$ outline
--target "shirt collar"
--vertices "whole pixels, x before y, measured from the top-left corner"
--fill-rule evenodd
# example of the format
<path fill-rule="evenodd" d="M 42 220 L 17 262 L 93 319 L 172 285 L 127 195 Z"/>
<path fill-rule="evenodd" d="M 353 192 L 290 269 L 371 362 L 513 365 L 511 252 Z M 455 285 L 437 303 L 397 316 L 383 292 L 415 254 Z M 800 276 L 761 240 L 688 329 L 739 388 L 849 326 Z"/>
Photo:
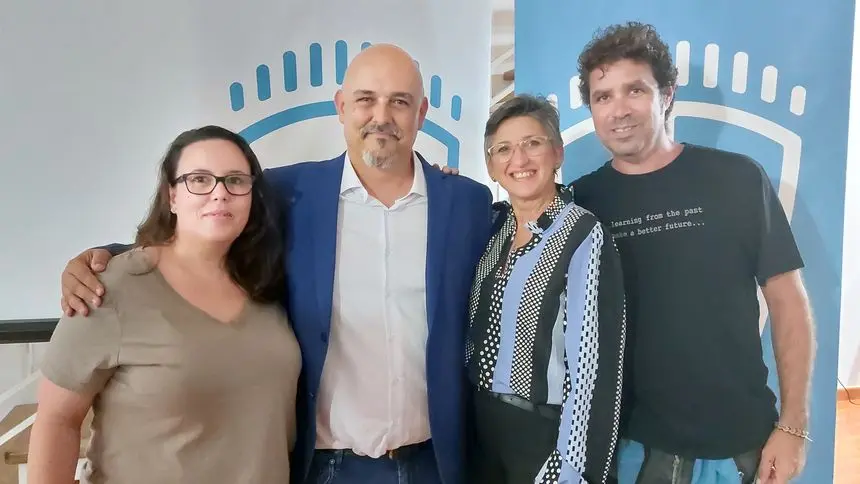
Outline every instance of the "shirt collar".
<path fill-rule="evenodd" d="M 567 204 L 572 203 L 574 199 L 572 191 L 569 187 L 560 184 L 556 184 L 556 195 L 553 200 L 540 216 L 536 220 L 527 222 L 527 226 L 532 233 L 540 233 L 549 228 L 562 211 Z M 509 208 L 509 215 L 514 221 L 516 218 L 512 208 Z"/>
<path fill-rule="evenodd" d="M 340 193 L 342 195 L 357 189 L 366 193 L 366 190 L 362 184 L 350 160 L 348 152 L 344 154 L 344 163 Z M 418 158 L 417 154 L 413 152 L 412 158 L 414 169 L 414 176 L 412 186 L 406 196 L 413 194 L 423 197 L 427 197 L 427 190 L 426 179 L 423 171 L 423 167 Z"/>

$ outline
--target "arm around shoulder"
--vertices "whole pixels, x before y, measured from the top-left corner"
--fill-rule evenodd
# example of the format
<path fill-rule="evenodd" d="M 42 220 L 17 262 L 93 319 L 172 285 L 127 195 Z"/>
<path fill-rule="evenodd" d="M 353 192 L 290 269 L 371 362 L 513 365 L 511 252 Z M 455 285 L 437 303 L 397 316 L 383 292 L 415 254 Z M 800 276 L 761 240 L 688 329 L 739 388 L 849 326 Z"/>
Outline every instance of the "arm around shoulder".
<path fill-rule="evenodd" d="M 490 188 L 486 185 L 476 182 L 472 180 L 468 180 L 469 182 L 466 200 L 469 205 L 469 212 L 474 214 L 476 218 L 476 222 L 490 224 L 492 217 L 493 196 Z"/>
<path fill-rule="evenodd" d="M 598 259 L 596 307 L 597 331 L 597 347 L 596 382 L 592 396 L 589 431 L 587 438 L 587 457 L 586 475 L 589 479 L 606 478 L 607 472 L 614 470 L 623 392 L 624 361 L 627 335 L 626 302 L 622 263 L 610 230 L 604 225 L 598 223 L 593 230 L 600 233 L 601 247 Z"/>
<path fill-rule="evenodd" d="M 134 244 L 111 243 L 104 246 L 96 247 L 94 248 L 99 249 L 103 249 L 108 251 L 112 257 L 114 257 L 130 250 L 134 247 Z"/>
<path fill-rule="evenodd" d="M 567 362 L 575 362 L 568 369 L 571 386 L 566 390 L 559 430 L 559 445 L 544 467 L 543 483 L 574 482 L 604 483 L 615 468 L 615 452 L 618 436 L 622 389 L 623 362 L 626 334 L 625 298 L 620 259 L 608 229 L 596 220 L 588 235 L 575 250 L 568 267 L 566 307 L 565 351 Z M 552 475 L 552 468 L 559 468 L 557 476 Z"/>

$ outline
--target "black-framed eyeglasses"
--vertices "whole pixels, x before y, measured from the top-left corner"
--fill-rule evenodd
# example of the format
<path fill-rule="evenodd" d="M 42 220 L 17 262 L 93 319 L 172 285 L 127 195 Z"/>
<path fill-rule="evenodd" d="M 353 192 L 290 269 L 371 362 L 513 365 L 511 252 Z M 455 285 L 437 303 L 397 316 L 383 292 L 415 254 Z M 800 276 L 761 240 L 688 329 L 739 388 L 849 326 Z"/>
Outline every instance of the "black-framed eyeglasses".
<path fill-rule="evenodd" d="M 229 193 L 236 196 L 241 196 L 249 194 L 253 188 L 254 177 L 246 174 L 233 174 L 222 176 L 217 176 L 207 173 L 186 173 L 176 178 L 172 183 L 177 184 L 182 180 L 190 193 L 198 195 L 206 195 L 212 193 L 219 182 L 221 182 Z"/>
<path fill-rule="evenodd" d="M 508 142 L 502 142 L 492 146 L 487 150 L 487 154 L 492 161 L 499 163 L 507 163 L 513 156 L 516 147 L 520 147 L 527 156 L 538 156 L 544 154 L 547 148 L 551 146 L 552 140 L 547 136 L 531 136 L 513 144 Z"/>

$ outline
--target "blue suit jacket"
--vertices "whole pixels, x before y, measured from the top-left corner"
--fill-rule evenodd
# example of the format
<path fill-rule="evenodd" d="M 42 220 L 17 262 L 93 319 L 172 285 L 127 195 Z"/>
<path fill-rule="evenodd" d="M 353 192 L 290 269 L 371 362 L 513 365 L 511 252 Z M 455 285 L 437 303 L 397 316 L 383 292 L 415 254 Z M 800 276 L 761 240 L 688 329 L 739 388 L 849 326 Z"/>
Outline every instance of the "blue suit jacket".
<path fill-rule="evenodd" d="M 490 235 L 492 197 L 487 187 L 463 176 L 447 176 L 419 156 L 426 177 L 428 204 L 428 239 L 426 261 L 426 303 L 429 334 L 426 349 L 426 373 L 431 433 L 440 474 L 446 484 L 466 483 L 465 470 L 473 436 L 471 398 L 464 367 L 465 336 L 468 324 L 467 308 L 471 285 L 477 263 Z M 330 331 L 340 189 L 345 155 L 319 162 L 308 162 L 266 170 L 266 179 L 284 199 L 287 234 L 287 292 L 285 305 L 301 347 L 303 364 L 297 399 L 298 438 L 292 460 L 292 482 L 302 483 L 308 472 L 315 445 L 315 407 Z"/>

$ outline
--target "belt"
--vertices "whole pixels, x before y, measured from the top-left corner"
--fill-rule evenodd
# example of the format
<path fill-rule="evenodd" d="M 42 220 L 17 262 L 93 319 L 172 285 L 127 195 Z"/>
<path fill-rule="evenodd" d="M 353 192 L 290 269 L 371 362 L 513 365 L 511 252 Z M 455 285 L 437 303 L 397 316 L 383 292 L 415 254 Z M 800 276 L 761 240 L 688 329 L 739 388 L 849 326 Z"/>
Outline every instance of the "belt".
<path fill-rule="evenodd" d="M 516 395 L 498 393 L 489 391 L 479 388 L 479 392 L 486 394 L 505 403 L 530 412 L 536 413 L 548 419 L 557 420 L 561 418 L 561 405 L 543 404 L 535 404 L 523 398 Z"/>
<path fill-rule="evenodd" d="M 378 459 L 404 460 L 423 450 L 427 449 L 431 447 L 431 439 L 420 443 L 406 445 L 395 449 L 389 450 Z M 351 449 L 316 449 L 315 453 L 326 453 L 335 454 L 339 453 L 345 456 L 358 457 L 368 459 L 375 459 L 372 457 L 357 453 Z"/>

